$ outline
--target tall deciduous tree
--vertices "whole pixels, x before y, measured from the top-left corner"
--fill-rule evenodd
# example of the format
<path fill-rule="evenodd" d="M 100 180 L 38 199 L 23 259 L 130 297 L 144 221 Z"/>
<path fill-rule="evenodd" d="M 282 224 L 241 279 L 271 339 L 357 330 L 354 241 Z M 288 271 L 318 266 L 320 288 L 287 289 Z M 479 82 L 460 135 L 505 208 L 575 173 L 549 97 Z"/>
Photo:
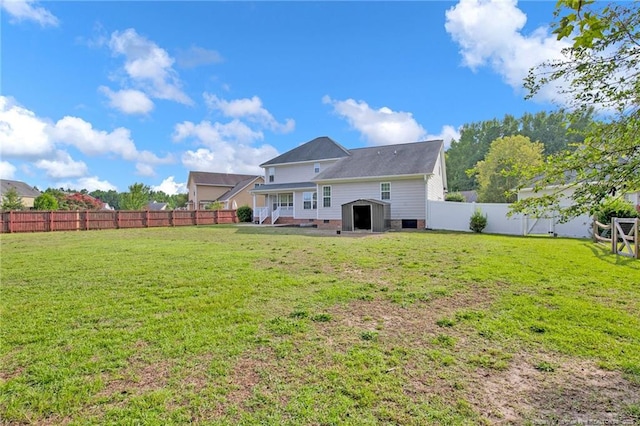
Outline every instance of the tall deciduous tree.
<path fill-rule="evenodd" d="M 516 135 L 496 139 L 492 144 L 484 160 L 478 162 L 472 172 L 476 175 L 479 183 L 478 202 L 507 203 L 515 201 L 516 196 L 513 191 L 521 182 L 529 176 L 528 169 L 539 165 L 543 162 L 543 144 L 531 141 L 526 136 Z"/>
<path fill-rule="evenodd" d="M 5 211 L 18 210 L 24 210 L 25 206 L 22 199 L 15 188 L 10 188 L 4 195 L 3 193 L 2 202 L 0 206 L 0 209 Z"/>
<path fill-rule="evenodd" d="M 565 59 L 548 62 L 530 72 L 525 84 L 532 97 L 544 86 L 559 83 L 564 94 L 578 113 L 594 107 L 605 119 L 590 126 L 585 139 L 574 151 L 566 151 L 551 157 L 540 170 L 542 178 L 536 183 L 536 189 L 560 184 L 564 187 L 573 187 L 572 205 L 560 206 L 561 193 L 530 198 L 515 204 L 514 211 L 536 213 L 548 210 L 556 210 L 564 220 L 586 212 L 593 213 L 607 195 L 619 195 L 627 191 L 640 190 L 640 10 L 638 1 L 613 3 L 605 6 L 592 0 L 559 0 L 556 12 L 555 32 L 559 39 L 569 38 L 573 43 L 564 51 Z"/>
<path fill-rule="evenodd" d="M 121 208 L 125 210 L 140 210 L 144 208 L 149 202 L 151 197 L 151 191 L 150 187 L 141 183 L 134 183 L 128 187 L 129 192 L 121 194 Z"/>

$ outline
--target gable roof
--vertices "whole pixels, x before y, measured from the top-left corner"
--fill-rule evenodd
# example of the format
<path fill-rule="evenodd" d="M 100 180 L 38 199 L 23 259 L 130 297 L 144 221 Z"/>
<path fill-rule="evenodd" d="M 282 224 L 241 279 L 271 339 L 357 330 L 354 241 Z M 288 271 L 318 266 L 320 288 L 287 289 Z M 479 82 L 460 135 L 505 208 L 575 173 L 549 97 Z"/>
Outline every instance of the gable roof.
<path fill-rule="evenodd" d="M 358 178 L 425 174 L 432 174 L 443 147 L 443 140 L 433 140 L 420 142 L 355 149 L 350 150 L 350 156 L 342 158 L 315 177 L 312 181 Z"/>
<path fill-rule="evenodd" d="M 339 144 L 328 137 L 325 136 L 314 139 L 308 142 L 282 154 L 260 165 L 261 167 L 278 164 L 291 163 L 339 158 L 348 156 L 350 152 Z"/>
<path fill-rule="evenodd" d="M 256 180 L 260 178 L 260 176 L 250 176 L 250 177 L 239 182 L 235 186 L 225 193 L 218 198 L 219 201 L 226 201 L 230 199 L 235 195 L 240 192 Z"/>
<path fill-rule="evenodd" d="M 234 187 L 245 180 L 258 178 L 260 176 L 256 175 L 236 174 L 194 171 L 190 171 L 188 179 L 188 182 L 193 180 L 196 185 L 224 186 L 229 187 Z"/>
<path fill-rule="evenodd" d="M 0 179 L 0 194 L 4 194 L 14 187 L 20 197 L 36 198 L 42 194 L 39 191 L 25 183 L 21 181 L 19 181 Z"/>

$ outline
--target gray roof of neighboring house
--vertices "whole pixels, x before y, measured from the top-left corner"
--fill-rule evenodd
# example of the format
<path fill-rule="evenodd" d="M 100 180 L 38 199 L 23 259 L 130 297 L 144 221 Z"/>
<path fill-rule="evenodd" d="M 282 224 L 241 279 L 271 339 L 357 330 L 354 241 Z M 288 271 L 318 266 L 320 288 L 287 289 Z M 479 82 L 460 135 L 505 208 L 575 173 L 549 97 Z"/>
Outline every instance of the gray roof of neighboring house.
<path fill-rule="evenodd" d="M 476 202 L 478 196 L 477 191 L 473 190 L 469 190 L 467 191 L 459 191 L 464 197 L 465 198 L 465 202 Z"/>
<path fill-rule="evenodd" d="M 268 191 L 277 190 L 300 189 L 311 188 L 315 189 L 317 185 L 312 182 L 295 182 L 293 183 L 271 184 L 266 184 L 260 185 L 252 189 L 252 191 Z"/>
<path fill-rule="evenodd" d="M 168 203 L 160 202 L 149 202 L 147 206 L 148 210 L 153 211 L 161 211 L 166 209 L 168 205 Z"/>
<path fill-rule="evenodd" d="M 236 174 L 211 172 L 191 171 L 189 174 L 189 180 L 193 179 L 196 184 L 200 185 L 223 186 L 234 187 L 238 184 L 248 179 L 254 179 L 260 176 L 256 175 Z"/>
<path fill-rule="evenodd" d="M 14 187 L 20 197 L 24 197 L 35 198 L 42 194 L 37 190 L 25 183 L 20 181 L 0 179 L 0 194 L 4 194 Z"/>
<path fill-rule="evenodd" d="M 340 159 L 315 177 L 314 181 L 341 179 L 359 178 L 423 174 L 432 174 L 443 146 L 443 140 L 433 140 L 429 141 L 355 149 L 350 150 L 351 155 Z"/>
<path fill-rule="evenodd" d="M 239 182 L 231 189 L 222 195 L 217 199 L 220 201 L 225 201 L 231 199 L 232 197 L 240 192 L 254 181 L 260 177 L 258 176 L 250 176 L 250 177 Z"/>
<path fill-rule="evenodd" d="M 328 137 L 323 136 L 314 139 L 260 165 L 261 167 L 278 164 L 290 163 L 319 160 L 340 158 L 350 155 L 349 151 Z"/>

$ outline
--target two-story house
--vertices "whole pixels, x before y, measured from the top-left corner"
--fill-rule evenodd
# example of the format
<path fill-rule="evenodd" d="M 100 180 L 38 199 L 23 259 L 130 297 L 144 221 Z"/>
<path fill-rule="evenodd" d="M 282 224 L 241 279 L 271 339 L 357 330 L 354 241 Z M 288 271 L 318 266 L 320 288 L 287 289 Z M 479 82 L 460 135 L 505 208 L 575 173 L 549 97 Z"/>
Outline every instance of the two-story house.
<path fill-rule="evenodd" d="M 256 186 L 251 192 L 254 197 L 254 220 L 258 223 L 285 224 L 311 224 L 323 228 L 351 231 L 360 230 L 380 231 L 390 228 L 427 228 L 429 200 L 443 201 L 446 185 L 446 176 L 443 141 L 437 140 L 348 150 L 328 137 L 318 137 L 260 165 L 265 171 L 265 184 Z M 257 207 L 260 203 L 266 207 Z"/>

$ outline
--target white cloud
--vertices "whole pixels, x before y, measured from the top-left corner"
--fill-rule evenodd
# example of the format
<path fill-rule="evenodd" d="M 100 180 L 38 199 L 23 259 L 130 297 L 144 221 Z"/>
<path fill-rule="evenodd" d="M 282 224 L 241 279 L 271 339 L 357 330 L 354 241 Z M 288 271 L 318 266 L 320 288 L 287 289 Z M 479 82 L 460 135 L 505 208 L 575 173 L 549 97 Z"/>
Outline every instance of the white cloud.
<path fill-rule="evenodd" d="M 105 86 L 100 86 L 99 89 L 109 100 L 109 105 L 113 108 L 117 109 L 126 114 L 148 114 L 154 107 L 154 103 L 146 94 L 138 90 L 128 89 L 120 90 L 116 92 Z"/>
<path fill-rule="evenodd" d="M 172 155 L 160 157 L 149 151 L 137 149 L 128 129 L 120 127 L 110 132 L 93 128 L 92 124 L 78 117 L 65 116 L 54 124 L 49 121 L 39 117 L 31 111 L 18 105 L 11 98 L 0 96 L 0 155 L 4 158 L 17 158 L 31 160 L 39 168 L 46 171 L 48 176 L 54 178 L 66 178 L 82 176 L 88 173 L 85 163 L 72 160 L 69 154 L 60 148 L 63 146 L 72 146 L 87 156 L 113 155 L 128 161 L 136 161 L 138 171 L 147 176 L 153 175 L 152 166 L 176 162 Z"/>
<path fill-rule="evenodd" d="M 323 99 L 323 103 L 332 105 L 335 113 L 348 121 L 352 128 L 360 132 L 367 142 L 371 145 L 381 145 L 413 142 L 425 139 L 427 132 L 414 118 L 411 112 L 394 112 L 386 106 L 376 110 L 370 107 L 366 102 L 349 99 L 342 101 L 334 100 L 325 95 Z"/>
<path fill-rule="evenodd" d="M 257 97 L 237 99 L 229 101 L 219 98 L 215 95 L 204 92 L 203 96 L 207 105 L 210 109 L 220 111 L 224 116 L 236 119 L 244 118 L 263 127 L 279 133 L 288 133 L 294 130 L 296 122 L 292 119 L 286 119 L 284 123 L 279 123 L 268 110 L 264 108 L 261 99 Z"/>
<path fill-rule="evenodd" d="M 237 119 L 225 124 L 217 122 L 212 123 L 208 121 L 203 121 L 198 124 L 192 122 L 186 121 L 175 125 L 173 137 L 173 141 L 180 141 L 189 138 L 195 138 L 203 145 L 211 148 L 222 142 L 229 142 L 243 144 L 250 144 L 256 141 L 265 139 L 262 131 L 255 131 Z"/>
<path fill-rule="evenodd" d="M 222 63 L 224 60 L 220 53 L 214 50 L 210 50 L 192 45 L 188 50 L 179 50 L 176 58 L 179 66 L 185 68 L 192 68 L 213 63 Z"/>
<path fill-rule="evenodd" d="M 450 125 L 444 125 L 442 128 L 440 133 L 436 135 L 431 134 L 427 135 L 427 140 L 438 139 L 442 139 L 444 143 L 444 150 L 448 149 L 453 139 L 454 140 L 459 140 L 461 134 L 459 130 Z"/>
<path fill-rule="evenodd" d="M 74 181 L 61 181 L 56 183 L 54 187 L 63 188 L 69 188 L 86 189 L 90 192 L 97 190 L 108 191 L 113 190 L 117 191 L 117 187 L 105 180 L 100 180 L 96 175 L 91 177 L 86 177 L 78 179 Z"/>
<path fill-rule="evenodd" d="M 528 35 L 523 35 L 522 30 L 526 22 L 526 15 L 517 8 L 517 0 L 462 0 L 447 11 L 445 29 L 460 46 L 464 65 L 475 71 L 479 68 L 488 64 L 513 88 L 522 89 L 523 81 L 530 69 L 548 60 L 563 58 L 561 50 L 569 44 L 565 41 L 559 41 L 545 28 L 539 28 Z M 551 85 L 543 89 L 538 96 L 541 100 L 558 101 L 558 88 Z"/>
<path fill-rule="evenodd" d="M 213 150 L 202 148 L 195 151 L 190 150 L 183 153 L 182 159 L 182 163 L 188 170 L 206 171 L 226 173 L 235 173 L 262 174 L 263 170 L 258 165 L 278 155 L 277 149 L 269 145 L 264 145 L 260 147 L 254 147 L 243 145 L 234 145 L 227 143 L 221 143 Z"/>
<path fill-rule="evenodd" d="M 0 156 L 7 158 L 35 158 L 52 153 L 54 146 L 47 132 L 49 125 L 47 122 L 38 117 L 31 111 L 16 104 L 12 98 L 0 96 Z"/>
<path fill-rule="evenodd" d="M 150 164 L 144 163 L 136 163 L 136 174 L 143 176 L 150 177 L 155 176 L 155 172 L 154 168 Z"/>
<path fill-rule="evenodd" d="M 182 193 L 187 193 L 188 189 L 186 183 L 179 183 L 175 182 L 174 176 L 170 176 L 163 180 L 160 185 L 154 186 L 151 187 L 153 191 L 161 191 L 169 195 L 172 195 Z"/>
<path fill-rule="evenodd" d="M 30 21 L 35 21 L 43 27 L 48 26 L 58 26 L 60 21 L 49 11 L 42 7 L 36 6 L 37 2 L 33 0 L 2 0 L 0 3 L 0 8 L 5 10 L 12 17 L 11 22 Z"/>
<path fill-rule="evenodd" d="M 48 177 L 52 179 L 79 178 L 88 175 L 88 170 L 87 165 L 81 161 L 74 161 L 68 153 L 64 151 L 57 151 L 54 159 L 43 159 L 39 160 L 35 163 L 35 167 L 45 170 Z"/>
<path fill-rule="evenodd" d="M 0 179 L 13 179 L 16 171 L 17 170 L 15 166 L 14 167 L 11 163 L 4 161 L 0 161 Z"/>
<path fill-rule="evenodd" d="M 173 67 L 174 60 L 164 49 L 160 48 L 157 44 L 138 34 L 134 29 L 130 28 L 122 32 L 116 31 L 110 36 L 109 47 L 114 55 L 121 55 L 125 57 L 124 70 L 135 86 L 154 98 L 169 100 L 192 106 L 193 102 L 182 90 L 182 83 Z"/>

